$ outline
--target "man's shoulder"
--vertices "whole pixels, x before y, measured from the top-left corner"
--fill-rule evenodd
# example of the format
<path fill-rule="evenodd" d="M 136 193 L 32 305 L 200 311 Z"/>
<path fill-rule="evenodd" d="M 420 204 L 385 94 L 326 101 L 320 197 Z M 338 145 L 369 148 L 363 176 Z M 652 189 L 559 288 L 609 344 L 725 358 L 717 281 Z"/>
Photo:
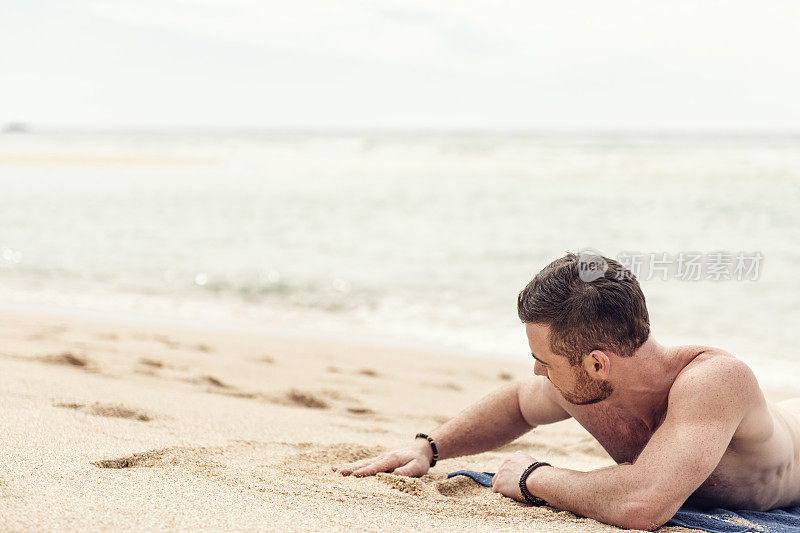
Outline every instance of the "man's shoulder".
<path fill-rule="evenodd" d="M 744 362 L 725 350 L 709 347 L 703 347 L 702 351 L 690 360 L 678 374 L 670 389 L 668 403 L 693 404 L 700 402 L 746 403 L 761 391 L 753 371 Z"/>
<path fill-rule="evenodd" d="M 737 421 L 733 439 L 739 442 L 762 442 L 773 433 L 773 425 L 765 397 L 752 370 L 742 361 L 730 353 L 723 350 L 710 348 L 685 366 L 674 382 L 669 394 L 668 409 L 677 418 L 689 423 L 701 424 L 716 420 L 726 420 Z"/>

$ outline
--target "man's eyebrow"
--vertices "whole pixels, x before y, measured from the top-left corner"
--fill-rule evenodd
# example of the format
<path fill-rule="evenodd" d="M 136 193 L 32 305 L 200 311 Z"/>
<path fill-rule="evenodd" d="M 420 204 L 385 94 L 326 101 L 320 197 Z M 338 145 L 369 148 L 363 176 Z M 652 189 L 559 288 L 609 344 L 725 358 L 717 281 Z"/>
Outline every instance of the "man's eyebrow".
<path fill-rule="evenodd" d="M 540 359 L 535 356 L 535 353 L 534 355 L 532 351 L 531 353 L 532 357 L 537 361 L 540 363 L 544 365 L 547 365 L 547 363 L 546 363 Z"/>

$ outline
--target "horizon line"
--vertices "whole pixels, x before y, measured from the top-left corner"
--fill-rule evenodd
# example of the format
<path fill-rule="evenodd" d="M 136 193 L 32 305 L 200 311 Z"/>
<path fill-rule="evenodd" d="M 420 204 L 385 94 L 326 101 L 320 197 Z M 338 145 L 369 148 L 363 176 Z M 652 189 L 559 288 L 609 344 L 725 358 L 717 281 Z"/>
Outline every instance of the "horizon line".
<path fill-rule="evenodd" d="M 564 136 L 671 137 L 675 136 L 758 137 L 800 137 L 800 129 L 748 128 L 606 128 L 597 127 L 575 128 L 466 127 L 441 127 L 419 126 L 411 127 L 285 126 L 187 125 L 151 126 L 118 125 L 110 126 L 85 125 L 55 126 L 39 126 L 22 121 L 5 121 L 0 127 L 0 133 L 5 135 L 54 134 L 247 134 L 278 135 L 338 136 L 389 135 L 413 136 L 436 135 L 463 136 L 516 136 L 523 137 Z"/>

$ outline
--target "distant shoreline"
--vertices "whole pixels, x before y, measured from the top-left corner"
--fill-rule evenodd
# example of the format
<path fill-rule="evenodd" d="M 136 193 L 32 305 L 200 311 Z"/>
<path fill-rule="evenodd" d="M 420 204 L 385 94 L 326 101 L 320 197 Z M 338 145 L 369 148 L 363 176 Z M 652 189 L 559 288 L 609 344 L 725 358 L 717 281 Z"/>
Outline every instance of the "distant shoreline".
<path fill-rule="evenodd" d="M 775 139 L 800 140 L 800 130 L 725 130 L 721 129 L 675 130 L 595 129 L 586 130 L 574 129 L 555 130 L 519 129 L 444 128 L 384 128 L 267 127 L 237 126 L 224 127 L 192 126 L 166 126 L 162 127 L 144 126 L 37 126 L 19 123 L 24 126 L 24 133 L 35 135 L 106 135 L 114 136 L 139 135 L 168 136 L 172 135 L 233 136 L 317 137 L 321 138 L 340 137 L 435 138 L 510 138 L 553 140 L 583 139 L 646 140 L 672 140 L 687 139 L 734 140 L 751 141 L 761 139 Z M 3 131 L 3 133 L 18 133 L 15 131 Z"/>

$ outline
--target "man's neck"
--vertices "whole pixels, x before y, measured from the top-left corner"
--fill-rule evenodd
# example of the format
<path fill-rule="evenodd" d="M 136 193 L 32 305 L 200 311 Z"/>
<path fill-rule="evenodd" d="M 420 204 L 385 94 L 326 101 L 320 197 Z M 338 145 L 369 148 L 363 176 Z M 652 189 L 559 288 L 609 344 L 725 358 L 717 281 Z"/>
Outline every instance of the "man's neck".
<path fill-rule="evenodd" d="M 607 399 L 610 404 L 639 418 L 651 429 L 655 429 L 661 422 L 666 411 L 668 395 L 672 385 L 684 365 L 676 355 L 676 349 L 662 346 L 651 335 L 646 342 L 638 349 L 632 357 L 616 357 L 614 363 L 617 379 L 614 383 L 614 393 Z"/>

